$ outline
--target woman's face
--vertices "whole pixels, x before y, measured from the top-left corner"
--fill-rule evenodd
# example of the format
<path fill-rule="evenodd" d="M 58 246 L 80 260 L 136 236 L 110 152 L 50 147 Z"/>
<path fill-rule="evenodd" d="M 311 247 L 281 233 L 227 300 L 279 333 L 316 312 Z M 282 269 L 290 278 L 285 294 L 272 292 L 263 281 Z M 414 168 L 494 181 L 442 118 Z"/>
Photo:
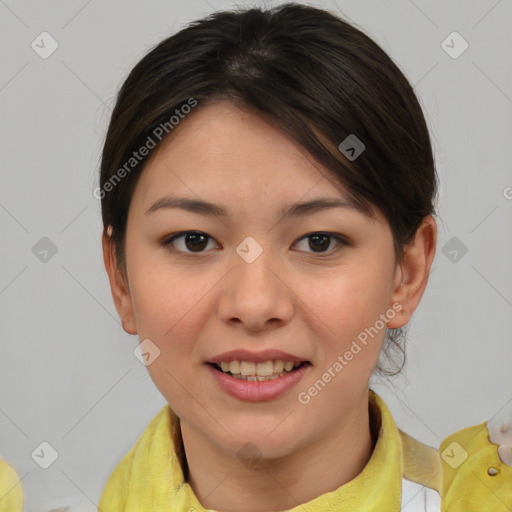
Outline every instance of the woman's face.
<path fill-rule="evenodd" d="M 407 321 L 393 307 L 395 292 L 399 287 L 403 272 L 395 263 L 390 227 L 379 213 L 375 221 L 351 207 L 301 208 L 284 215 L 295 204 L 317 200 L 346 201 L 346 196 L 325 168 L 314 162 L 305 151 L 260 118 L 224 102 L 198 108 L 174 128 L 169 140 L 151 155 L 132 197 L 126 231 L 126 260 L 129 290 L 123 311 L 125 325 L 133 318 L 132 334 L 138 333 L 150 355 L 149 375 L 183 423 L 218 447 L 236 453 L 249 441 L 265 456 L 282 456 L 332 433 L 367 407 L 368 381 L 378 359 L 387 327 L 403 325 Z M 246 373 L 264 373 L 280 368 L 279 360 L 309 362 L 287 376 L 260 382 L 242 380 L 216 370 L 210 363 L 223 353 L 243 350 L 250 354 L 223 356 L 224 361 L 241 360 Z M 176 198 L 213 203 L 219 211 L 197 208 L 195 212 L 169 205 Z M 258 359 L 275 361 L 258 367 L 253 363 Z M 281 351 L 289 355 L 260 353 L 271 350 Z M 237 362 L 226 367 L 237 371 Z"/>

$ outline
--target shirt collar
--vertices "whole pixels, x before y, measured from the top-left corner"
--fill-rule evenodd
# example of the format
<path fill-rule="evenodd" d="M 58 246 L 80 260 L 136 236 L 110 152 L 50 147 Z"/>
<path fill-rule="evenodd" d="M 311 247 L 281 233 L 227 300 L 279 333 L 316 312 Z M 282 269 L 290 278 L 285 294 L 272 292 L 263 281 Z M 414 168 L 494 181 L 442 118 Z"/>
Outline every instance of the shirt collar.
<path fill-rule="evenodd" d="M 109 502 L 108 510 L 123 511 L 150 510 L 154 511 L 167 510 L 172 506 L 172 510 L 185 512 L 191 509 L 200 512 L 216 512 L 202 507 L 185 476 L 187 467 L 183 465 L 183 451 L 178 418 L 167 403 L 146 428 L 136 444 L 113 472 L 102 494 L 99 506 Z M 403 465 L 400 435 L 389 410 L 383 400 L 373 391 L 369 390 L 368 401 L 371 430 L 378 436 L 371 458 L 360 474 L 347 483 L 308 502 L 288 510 L 288 512 L 332 512 L 344 509 L 365 512 L 400 512 Z M 112 499 L 119 506 L 113 507 Z"/>

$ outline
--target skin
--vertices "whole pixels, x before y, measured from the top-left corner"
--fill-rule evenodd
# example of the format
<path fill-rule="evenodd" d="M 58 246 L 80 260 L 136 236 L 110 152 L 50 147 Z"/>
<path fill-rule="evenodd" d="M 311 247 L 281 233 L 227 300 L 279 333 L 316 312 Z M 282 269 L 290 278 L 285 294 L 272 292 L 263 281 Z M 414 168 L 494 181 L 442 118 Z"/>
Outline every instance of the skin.
<path fill-rule="evenodd" d="M 126 236 L 126 277 L 117 269 L 110 237 L 103 235 L 104 260 L 115 304 L 126 332 L 150 340 L 160 349 L 160 356 L 147 367 L 152 380 L 179 417 L 190 475 L 188 480 L 203 507 L 218 510 L 268 511 L 289 509 L 335 489 L 356 477 L 369 461 L 374 447 L 369 429 L 368 385 L 385 338 L 385 327 L 305 406 L 296 397 L 318 380 L 365 328 L 370 327 L 398 301 L 409 315 L 397 314 L 386 322 L 389 329 L 405 325 L 424 293 L 436 246 L 436 223 L 431 215 L 425 218 L 401 265 L 396 265 L 390 227 L 380 213 L 375 221 L 356 210 L 333 208 L 296 218 L 284 219 L 277 214 L 283 206 L 321 196 L 343 198 L 343 187 L 299 145 L 253 113 L 241 110 L 226 101 L 211 105 L 197 107 L 152 154 L 135 189 L 129 211 Z M 221 391 L 204 363 L 214 356 L 239 347 L 255 351 L 276 347 L 313 363 L 299 385 L 272 401 L 254 403 L 238 400 Z M 183 195 L 225 205 L 231 217 L 208 216 L 177 209 L 163 208 L 146 215 L 148 208 L 164 195 Z M 264 250 L 250 265 L 237 254 L 236 247 L 250 235 Z M 202 246 L 187 244 L 183 237 L 166 247 L 162 243 L 178 232 L 193 230 L 209 235 Z M 254 444 L 262 455 L 257 467 L 245 466 L 236 454 L 248 442 Z M 317 245 L 304 236 L 320 231 L 343 235 L 351 244 L 344 246 L 331 237 Z"/>

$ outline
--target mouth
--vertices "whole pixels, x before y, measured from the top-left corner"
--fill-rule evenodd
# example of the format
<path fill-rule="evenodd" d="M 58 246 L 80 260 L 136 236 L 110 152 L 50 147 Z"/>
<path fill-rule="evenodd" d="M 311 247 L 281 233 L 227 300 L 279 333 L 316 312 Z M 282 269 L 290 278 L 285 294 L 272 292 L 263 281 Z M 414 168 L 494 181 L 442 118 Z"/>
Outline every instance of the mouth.
<path fill-rule="evenodd" d="M 307 361 L 295 361 L 295 362 L 279 360 L 271 360 L 260 363 L 248 361 L 234 361 L 217 363 L 211 362 L 206 363 L 221 373 L 239 380 L 246 381 L 265 381 L 274 380 L 293 373 L 306 366 L 311 366 L 311 362 Z"/>

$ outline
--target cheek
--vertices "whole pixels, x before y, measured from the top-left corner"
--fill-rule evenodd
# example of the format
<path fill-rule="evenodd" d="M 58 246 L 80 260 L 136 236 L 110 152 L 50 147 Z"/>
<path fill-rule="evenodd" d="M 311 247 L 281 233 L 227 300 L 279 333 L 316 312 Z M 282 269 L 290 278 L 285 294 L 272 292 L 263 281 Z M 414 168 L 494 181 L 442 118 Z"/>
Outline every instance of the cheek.
<path fill-rule="evenodd" d="M 387 285 L 385 281 L 387 275 L 384 269 L 369 269 L 362 264 L 361 266 L 349 266 L 332 269 L 329 275 L 307 280 L 301 285 L 300 299 L 336 334 L 342 336 L 351 333 L 357 327 L 361 328 L 374 323 L 387 306 Z"/>
<path fill-rule="evenodd" d="M 161 344 L 166 343 L 179 333 L 183 337 L 183 330 L 190 318 L 197 314 L 197 308 L 206 293 L 213 283 L 209 287 L 207 279 L 202 279 L 198 272 L 193 272 L 188 268 L 167 262 L 163 249 L 159 250 L 149 248 L 145 250 L 133 251 L 129 269 L 131 294 L 139 335 L 152 339 Z"/>
<path fill-rule="evenodd" d="M 204 300 L 200 301 L 207 291 L 201 284 L 201 280 L 185 274 L 175 267 L 163 264 L 143 264 L 134 259 L 130 279 L 135 316 L 140 340 L 149 339 L 160 351 L 158 357 L 146 368 L 156 387 L 177 413 L 185 409 L 190 396 L 185 390 L 193 388 L 191 378 L 195 359 L 194 346 L 203 327 L 202 319 L 206 315 L 202 311 Z"/>
<path fill-rule="evenodd" d="M 315 329 L 314 334 L 323 340 L 318 354 L 321 367 L 327 369 L 341 356 L 347 360 L 347 364 L 342 373 L 350 380 L 359 374 L 371 374 L 378 358 L 386 332 L 386 324 L 379 319 L 381 314 L 386 312 L 387 304 L 387 288 L 384 281 L 387 275 L 385 268 L 369 267 L 361 262 L 361 266 L 357 265 L 341 267 L 332 271 L 328 278 L 305 281 L 301 287 L 302 299 L 306 307 L 302 308 L 308 324 Z M 342 382 L 344 377 L 336 380 Z"/>

